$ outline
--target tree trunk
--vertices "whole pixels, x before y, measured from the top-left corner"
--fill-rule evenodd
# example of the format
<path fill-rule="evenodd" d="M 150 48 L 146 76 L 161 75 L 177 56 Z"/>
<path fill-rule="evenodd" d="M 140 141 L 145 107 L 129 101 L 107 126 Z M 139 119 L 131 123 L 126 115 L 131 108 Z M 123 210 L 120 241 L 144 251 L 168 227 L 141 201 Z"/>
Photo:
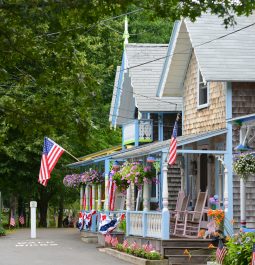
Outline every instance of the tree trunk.
<path fill-rule="evenodd" d="M 58 228 L 61 228 L 63 224 L 62 225 L 63 217 L 63 207 L 64 209 L 63 205 L 64 207 L 63 200 L 63 196 L 60 196 L 59 203 L 58 218 Z"/>
<path fill-rule="evenodd" d="M 48 205 L 48 201 L 42 201 L 40 202 L 40 206 L 39 210 L 40 214 L 39 227 L 43 227 L 47 228 L 47 215 Z"/>

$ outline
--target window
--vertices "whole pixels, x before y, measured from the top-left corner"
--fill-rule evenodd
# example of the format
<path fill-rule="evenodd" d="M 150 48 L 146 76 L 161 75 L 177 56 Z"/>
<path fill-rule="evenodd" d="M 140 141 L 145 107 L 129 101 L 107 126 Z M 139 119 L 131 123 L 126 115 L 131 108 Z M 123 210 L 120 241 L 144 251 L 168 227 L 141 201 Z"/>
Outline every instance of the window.
<path fill-rule="evenodd" d="M 209 103 L 209 83 L 204 83 L 204 81 L 201 73 L 199 69 L 198 71 L 198 92 L 197 99 L 198 105 L 197 103 L 198 108 L 203 108 L 208 107 Z"/>

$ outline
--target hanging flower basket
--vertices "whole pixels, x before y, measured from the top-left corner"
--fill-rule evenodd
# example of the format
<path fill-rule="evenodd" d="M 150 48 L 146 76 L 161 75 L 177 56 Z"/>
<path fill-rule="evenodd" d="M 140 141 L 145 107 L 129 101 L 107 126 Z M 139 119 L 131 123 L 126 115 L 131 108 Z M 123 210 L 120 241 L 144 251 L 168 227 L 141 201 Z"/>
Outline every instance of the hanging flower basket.
<path fill-rule="evenodd" d="M 244 154 L 246 155 L 242 155 L 236 160 L 238 161 L 234 162 L 233 167 L 234 171 L 242 178 L 246 180 L 249 176 L 255 174 L 255 159 L 253 155 L 251 154 Z"/>
<path fill-rule="evenodd" d="M 111 170 L 110 174 L 110 178 L 112 178 L 112 179 L 116 185 L 117 186 L 117 190 L 122 193 L 125 194 L 130 184 L 126 179 L 122 178 L 122 176 L 120 172 L 120 171 Z"/>
<path fill-rule="evenodd" d="M 80 183 L 81 183 L 81 179 L 80 174 L 73 174 L 69 175 L 66 175 L 63 180 L 63 184 L 67 187 L 71 188 L 75 188 L 79 187 Z"/>
<path fill-rule="evenodd" d="M 105 181 L 104 180 L 103 174 L 95 170 L 91 170 L 88 172 L 86 172 L 88 175 L 89 176 L 86 183 L 86 184 L 90 183 L 88 184 L 100 184 Z"/>

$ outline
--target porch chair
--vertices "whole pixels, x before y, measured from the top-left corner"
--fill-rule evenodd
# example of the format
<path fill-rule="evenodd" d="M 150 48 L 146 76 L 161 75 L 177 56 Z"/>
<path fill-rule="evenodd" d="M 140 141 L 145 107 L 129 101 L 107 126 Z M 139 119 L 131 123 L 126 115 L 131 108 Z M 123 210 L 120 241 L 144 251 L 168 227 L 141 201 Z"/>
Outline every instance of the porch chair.
<path fill-rule="evenodd" d="M 170 212 L 170 233 L 172 233 L 174 232 L 175 224 L 177 213 L 178 212 L 182 212 L 187 210 L 187 208 L 189 201 L 190 196 L 185 196 L 185 193 L 183 191 L 179 191 L 176 203 L 176 206 L 175 210 L 171 211 Z"/>
<path fill-rule="evenodd" d="M 203 192 L 199 191 L 194 211 L 183 211 L 177 212 L 176 220 L 175 225 L 174 231 L 174 235 L 187 237 L 194 238 L 198 237 L 198 235 L 199 231 L 200 231 L 202 218 L 206 204 L 208 191 L 206 189 L 206 192 Z"/>

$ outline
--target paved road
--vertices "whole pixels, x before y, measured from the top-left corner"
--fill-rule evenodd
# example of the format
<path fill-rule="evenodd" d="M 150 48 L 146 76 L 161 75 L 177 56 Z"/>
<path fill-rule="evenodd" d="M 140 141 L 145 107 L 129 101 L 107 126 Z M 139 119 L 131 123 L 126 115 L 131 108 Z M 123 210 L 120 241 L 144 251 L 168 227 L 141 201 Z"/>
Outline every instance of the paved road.
<path fill-rule="evenodd" d="M 102 265 L 130 264 L 105 254 L 98 251 L 97 246 L 98 245 L 85 243 L 80 240 L 79 233 L 75 228 L 66 228 L 62 229 L 37 229 L 37 239 L 33 240 L 29 238 L 30 234 L 30 230 L 26 229 L 21 229 L 5 237 L 0 237 L 0 265 Z"/>

